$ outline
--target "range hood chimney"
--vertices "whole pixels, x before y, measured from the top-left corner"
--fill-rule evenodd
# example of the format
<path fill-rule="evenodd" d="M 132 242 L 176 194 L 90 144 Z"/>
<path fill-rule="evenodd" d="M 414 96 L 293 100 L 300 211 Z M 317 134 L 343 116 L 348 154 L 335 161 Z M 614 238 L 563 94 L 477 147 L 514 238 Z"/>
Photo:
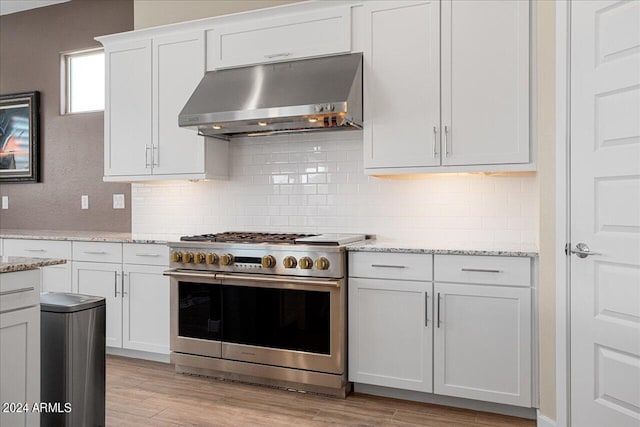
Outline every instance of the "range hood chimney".
<path fill-rule="evenodd" d="M 213 71 L 207 72 L 179 115 L 179 126 L 197 129 L 200 135 L 229 139 L 235 136 L 257 136 L 314 131 L 362 128 L 362 53 L 341 55 Z"/>

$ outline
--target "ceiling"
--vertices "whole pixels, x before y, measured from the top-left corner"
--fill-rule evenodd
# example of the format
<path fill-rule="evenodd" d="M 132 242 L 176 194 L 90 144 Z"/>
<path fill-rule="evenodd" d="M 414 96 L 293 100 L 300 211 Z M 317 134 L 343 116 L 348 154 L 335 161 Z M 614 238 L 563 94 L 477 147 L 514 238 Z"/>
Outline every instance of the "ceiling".
<path fill-rule="evenodd" d="M 27 10 L 51 5 L 71 1 L 69 0 L 0 0 L 0 15 L 5 15 Z"/>

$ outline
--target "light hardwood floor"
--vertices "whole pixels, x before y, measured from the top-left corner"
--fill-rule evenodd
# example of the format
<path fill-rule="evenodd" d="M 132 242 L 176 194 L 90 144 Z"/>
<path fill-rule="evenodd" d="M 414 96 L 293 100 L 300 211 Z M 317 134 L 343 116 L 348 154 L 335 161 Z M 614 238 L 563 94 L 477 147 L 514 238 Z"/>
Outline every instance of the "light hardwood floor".
<path fill-rule="evenodd" d="M 106 370 L 106 426 L 118 426 L 355 426 L 393 426 L 464 427 L 535 427 L 535 421 L 475 411 L 450 408 L 441 406 L 379 397 L 355 393 L 344 400 L 213 379 L 176 374 L 172 365 L 108 355 Z"/>

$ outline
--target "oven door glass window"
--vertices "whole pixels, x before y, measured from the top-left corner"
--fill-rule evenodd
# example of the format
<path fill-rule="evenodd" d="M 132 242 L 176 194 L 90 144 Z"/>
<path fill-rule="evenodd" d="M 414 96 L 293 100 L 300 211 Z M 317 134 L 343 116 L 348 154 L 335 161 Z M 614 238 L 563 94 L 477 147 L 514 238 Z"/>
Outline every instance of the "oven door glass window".
<path fill-rule="evenodd" d="M 220 285 L 216 284 L 209 284 L 186 282 L 181 281 L 178 285 L 179 301 L 178 323 L 179 327 L 179 336 L 219 341 L 221 337 L 221 294 Z"/>
<path fill-rule="evenodd" d="M 224 303 L 223 314 L 223 341 L 241 344 L 325 354 L 330 354 L 330 292 L 235 286 L 223 286 L 222 290 Z"/>

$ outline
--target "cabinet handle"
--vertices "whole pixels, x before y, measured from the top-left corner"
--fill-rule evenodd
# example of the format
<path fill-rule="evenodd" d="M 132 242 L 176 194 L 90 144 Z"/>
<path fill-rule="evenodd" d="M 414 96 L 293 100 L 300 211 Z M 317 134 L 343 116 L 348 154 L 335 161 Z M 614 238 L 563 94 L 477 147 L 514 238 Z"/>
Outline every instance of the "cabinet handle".
<path fill-rule="evenodd" d="M 152 145 L 151 147 L 152 159 L 152 165 L 154 168 L 159 167 L 159 151 L 157 146 L 156 145 Z M 158 155 L 155 153 L 158 152 Z"/>
<path fill-rule="evenodd" d="M 156 253 L 136 253 L 136 256 L 145 257 L 159 257 L 160 255 Z"/>
<path fill-rule="evenodd" d="M 371 267 L 378 268 L 393 268 L 402 269 L 407 267 L 403 265 L 390 265 L 376 264 L 372 264 Z"/>
<path fill-rule="evenodd" d="M 128 273 L 123 273 L 122 278 L 122 296 L 124 299 L 124 296 L 128 294 L 125 290 L 125 277 L 128 281 Z"/>
<path fill-rule="evenodd" d="M 280 53 L 276 53 L 272 54 L 264 55 L 264 58 L 269 59 L 280 57 L 287 57 L 291 55 L 291 53 L 289 52 L 282 52 Z"/>
<path fill-rule="evenodd" d="M 466 272 L 475 272 L 494 273 L 500 273 L 504 272 L 502 270 L 488 269 L 467 268 L 461 268 L 461 271 Z"/>
<path fill-rule="evenodd" d="M 150 147 L 147 143 L 145 146 L 145 168 L 150 168 L 151 165 L 149 159 L 149 155 Z"/>
<path fill-rule="evenodd" d="M 105 251 L 85 251 L 83 253 L 88 254 L 99 255 L 103 255 L 108 253 Z"/>
<path fill-rule="evenodd" d="M 448 126 L 445 125 L 444 128 L 445 147 L 445 159 L 450 153 L 449 147 L 449 143 L 448 132 L 449 134 Z"/>
<path fill-rule="evenodd" d="M 425 292 L 425 327 L 428 327 L 428 309 L 429 293 L 427 292 Z"/>
<path fill-rule="evenodd" d="M 22 288 L 11 290 L 0 292 L 0 296 L 4 296 L 14 294 L 33 291 L 36 289 L 33 287 L 28 287 L 26 288 Z"/>
<path fill-rule="evenodd" d="M 435 126 L 433 126 L 433 155 L 434 159 L 438 155 L 437 148 L 437 127 Z"/>
<path fill-rule="evenodd" d="M 440 308 L 441 296 L 439 292 L 437 295 L 437 328 L 440 328 L 440 322 L 441 324 L 440 315 Z"/>
<path fill-rule="evenodd" d="M 114 272 L 114 298 L 117 298 L 118 294 L 117 288 L 118 284 L 118 280 L 119 274 L 118 272 Z"/>
<path fill-rule="evenodd" d="M 26 252 L 46 252 L 46 250 L 44 249 L 25 249 Z"/>

